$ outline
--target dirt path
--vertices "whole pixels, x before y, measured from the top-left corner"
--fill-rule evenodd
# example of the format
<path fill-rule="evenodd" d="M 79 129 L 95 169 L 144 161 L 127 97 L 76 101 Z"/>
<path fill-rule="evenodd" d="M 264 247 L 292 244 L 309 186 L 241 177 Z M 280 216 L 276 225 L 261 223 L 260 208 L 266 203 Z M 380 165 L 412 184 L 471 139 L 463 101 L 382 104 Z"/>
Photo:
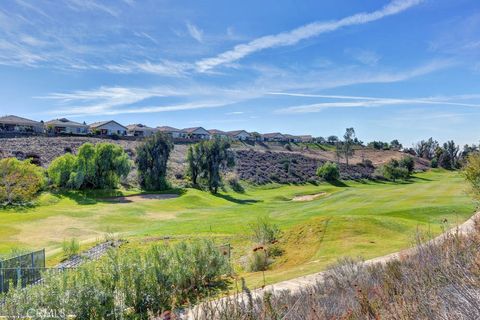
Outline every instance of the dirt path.
<path fill-rule="evenodd" d="M 136 195 L 117 197 L 102 198 L 101 200 L 110 202 L 119 203 L 130 203 L 141 202 L 151 200 L 160 200 L 171 199 L 179 197 L 179 195 L 177 194 L 139 194 L 141 195 Z"/>
<path fill-rule="evenodd" d="M 302 202 L 311 201 L 323 196 L 327 194 L 326 192 L 322 192 L 320 193 L 309 195 L 297 196 L 292 199 L 292 201 L 297 202 Z"/>
<path fill-rule="evenodd" d="M 311 286 L 322 280 L 325 274 L 325 271 L 280 282 L 250 291 L 253 298 L 261 297 L 268 292 L 277 294 L 283 291 L 288 291 L 294 293 Z M 477 212 L 468 220 L 459 226 L 451 229 L 426 243 L 439 242 L 447 235 L 456 234 L 466 234 L 471 232 L 474 230 L 475 220 L 480 218 L 480 212 Z M 365 261 L 364 264 L 368 265 L 372 265 L 380 263 L 384 264 L 388 262 L 396 260 L 414 253 L 418 247 L 415 247 Z M 186 319 L 194 319 L 196 314 L 201 314 L 198 309 L 202 307 L 202 303 L 191 310 L 190 310 L 181 318 Z M 225 304 L 232 303 L 228 301 L 234 296 L 230 296 L 216 300 L 208 303 L 214 303 L 215 308 L 222 308 Z M 247 301 L 247 296 L 244 292 L 234 297 L 240 301 Z"/>

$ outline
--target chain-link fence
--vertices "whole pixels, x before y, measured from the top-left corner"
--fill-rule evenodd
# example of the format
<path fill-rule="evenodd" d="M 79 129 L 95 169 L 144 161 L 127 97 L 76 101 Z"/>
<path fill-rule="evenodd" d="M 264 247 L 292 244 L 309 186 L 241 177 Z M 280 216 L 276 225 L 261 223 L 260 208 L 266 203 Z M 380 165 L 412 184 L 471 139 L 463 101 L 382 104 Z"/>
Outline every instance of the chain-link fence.
<path fill-rule="evenodd" d="M 37 251 L 0 261 L 0 293 L 7 292 L 11 283 L 15 286 L 20 285 L 24 287 L 30 284 L 38 282 L 41 278 L 41 273 L 45 268 L 45 251 L 42 250 Z"/>

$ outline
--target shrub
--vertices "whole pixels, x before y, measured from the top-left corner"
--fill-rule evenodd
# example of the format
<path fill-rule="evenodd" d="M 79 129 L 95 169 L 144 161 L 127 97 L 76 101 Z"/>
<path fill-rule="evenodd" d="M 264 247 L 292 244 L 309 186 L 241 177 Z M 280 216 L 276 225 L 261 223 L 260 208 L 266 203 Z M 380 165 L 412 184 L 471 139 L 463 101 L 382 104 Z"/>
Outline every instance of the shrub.
<path fill-rule="evenodd" d="M 137 156 L 135 161 L 137 165 L 139 183 L 141 187 L 147 190 L 164 190 L 170 188 L 166 178 L 167 170 L 167 164 L 171 150 L 173 150 L 173 144 L 170 138 L 165 133 L 158 133 L 148 138 L 143 144 L 142 144 L 137 147 Z"/>
<path fill-rule="evenodd" d="M 6 158 L 1 160 L 0 161 L 0 204 L 8 205 L 17 204 L 24 204 L 33 200 L 34 198 L 44 185 L 45 179 L 43 169 L 29 162 L 29 160 L 23 161 L 13 158 Z"/>
<path fill-rule="evenodd" d="M 415 165 L 415 163 L 413 157 L 409 156 L 404 156 L 399 162 L 399 166 L 404 168 L 407 169 L 410 174 L 413 173 Z"/>
<path fill-rule="evenodd" d="M 254 248 L 249 256 L 248 264 L 247 269 L 250 272 L 265 271 L 267 270 L 270 263 L 269 259 L 268 258 L 268 253 L 266 249 L 262 247 L 258 247 Z"/>
<path fill-rule="evenodd" d="M 78 240 L 74 238 L 73 237 L 70 241 L 64 240 L 62 244 L 63 258 L 66 260 L 74 256 L 78 255 L 80 248 L 80 246 Z"/>
<path fill-rule="evenodd" d="M 230 177 L 227 181 L 229 185 L 232 189 L 234 191 L 238 193 L 244 193 L 245 191 L 244 187 L 241 184 L 237 177 Z"/>
<path fill-rule="evenodd" d="M 268 216 L 264 216 L 257 219 L 255 223 L 250 224 L 250 228 L 252 232 L 252 240 L 259 244 L 264 244 L 273 243 L 277 241 L 281 235 L 281 231 L 277 225 L 271 222 L 270 218 Z"/>
<path fill-rule="evenodd" d="M 391 160 L 391 161 L 384 165 L 380 167 L 380 173 L 385 179 L 395 181 L 400 179 L 401 180 L 407 179 L 410 175 L 407 169 L 399 166 L 398 161 L 396 160 Z"/>
<path fill-rule="evenodd" d="M 401 179 L 408 179 L 410 175 L 410 174 L 407 168 L 401 167 L 398 161 L 394 159 L 392 159 L 386 164 L 381 167 L 380 167 L 379 171 L 380 173 L 385 179 L 395 181 Z"/>
<path fill-rule="evenodd" d="M 105 257 L 99 261 L 86 263 L 74 270 L 65 271 L 61 273 L 47 273 L 43 275 L 42 283 L 22 289 L 11 289 L 7 295 L 1 297 L 0 313 L 10 318 L 27 314 L 28 310 L 61 310 L 68 315 L 75 315 L 76 319 L 147 319 L 149 314 L 159 314 L 166 310 L 170 310 L 206 295 L 222 283 L 221 276 L 231 272 L 228 261 L 210 240 L 190 243 L 183 242 L 173 245 L 154 245 L 144 250 L 133 249 L 113 250 Z M 131 316 L 124 317 L 126 312 Z"/>
<path fill-rule="evenodd" d="M 432 159 L 430 164 L 431 166 L 431 168 L 438 168 L 438 160 L 436 157 Z"/>
<path fill-rule="evenodd" d="M 340 173 L 338 165 L 334 163 L 330 162 L 327 162 L 321 166 L 317 169 L 317 175 L 327 181 L 335 181 L 339 179 L 340 177 Z"/>

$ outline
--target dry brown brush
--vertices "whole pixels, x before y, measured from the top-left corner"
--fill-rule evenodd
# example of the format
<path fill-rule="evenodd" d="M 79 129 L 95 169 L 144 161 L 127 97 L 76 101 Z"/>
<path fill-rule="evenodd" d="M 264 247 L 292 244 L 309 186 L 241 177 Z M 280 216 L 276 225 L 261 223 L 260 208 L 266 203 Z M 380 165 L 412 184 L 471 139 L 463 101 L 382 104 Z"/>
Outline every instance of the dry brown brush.
<path fill-rule="evenodd" d="M 480 319 L 480 223 L 477 219 L 474 232 L 466 236 L 458 233 L 447 235 L 441 240 L 421 245 L 410 255 L 384 264 L 366 264 L 359 260 L 344 259 L 327 271 L 323 279 L 310 288 L 305 288 L 299 292 L 276 292 L 254 297 L 248 292 L 229 298 L 207 303 L 195 309 L 193 319 L 269 319 L 289 319 L 293 320 L 318 319 Z"/>

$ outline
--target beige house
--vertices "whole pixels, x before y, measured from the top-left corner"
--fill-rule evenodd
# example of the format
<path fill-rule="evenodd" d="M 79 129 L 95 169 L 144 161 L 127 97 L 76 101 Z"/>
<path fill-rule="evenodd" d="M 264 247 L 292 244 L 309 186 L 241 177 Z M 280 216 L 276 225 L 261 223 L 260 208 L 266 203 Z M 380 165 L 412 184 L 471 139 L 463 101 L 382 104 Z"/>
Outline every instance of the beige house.
<path fill-rule="evenodd" d="M 207 130 L 202 127 L 194 127 L 192 128 L 188 128 L 182 129 L 182 132 L 185 134 L 186 138 L 195 139 L 205 140 L 209 140 L 211 135 L 210 134 Z"/>
<path fill-rule="evenodd" d="M 314 140 L 314 138 L 310 135 L 300 135 L 299 137 L 301 141 L 301 142 L 308 143 L 313 142 Z"/>
<path fill-rule="evenodd" d="M 184 138 L 185 136 L 185 134 L 181 130 L 173 127 L 167 126 L 156 127 L 157 130 L 166 134 L 170 136 L 175 139 L 176 138 Z"/>
<path fill-rule="evenodd" d="M 45 124 L 46 129 L 49 133 L 62 134 L 73 134 L 84 135 L 88 134 L 88 125 L 72 121 L 65 118 L 57 119 L 47 121 Z"/>
<path fill-rule="evenodd" d="M 247 141 L 254 140 L 254 138 L 251 134 L 244 130 L 238 130 L 234 131 L 231 131 L 227 132 L 228 136 L 233 139 L 236 140 L 243 141 Z"/>
<path fill-rule="evenodd" d="M 296 143 L 297 142 L 301 142 L 301 138 L 298 136 L 287 134 L 282 135 L 284 136 L 286 142 L 292 142 Z"/>
<path fill-rule="evenodd" d="M 12 115 L 7 115 L 0 118 L 0 132 L 7 132 L 30 133 L 44 133 L 44 123 Z"/>
<path fill-rule="evenodd" d="M 278 132 L 274 132 L 276 133 L 267 133 L 262 135 L 264 141 L 275 142 L 287 142 L 288 140 L 284 135 Z"/>
<path fill-rule="evenodd" d="M 123 136 L 127 135 L 127 128 L 124 126 L 113 120 L 108 121 L 96 122 L 89 125 L 90 129 L 91 132 L 95 134 L 104 135 L 116 135 Z"/>
<path fill-rule="evenodd" d="M 141 124 L 132 124 L 127 126 L 127 135 L 131 136 L 140 137 L 147 137 L 152 135 L 159 131 L 158 129 L 149 127 L 145 125 Z"/>

